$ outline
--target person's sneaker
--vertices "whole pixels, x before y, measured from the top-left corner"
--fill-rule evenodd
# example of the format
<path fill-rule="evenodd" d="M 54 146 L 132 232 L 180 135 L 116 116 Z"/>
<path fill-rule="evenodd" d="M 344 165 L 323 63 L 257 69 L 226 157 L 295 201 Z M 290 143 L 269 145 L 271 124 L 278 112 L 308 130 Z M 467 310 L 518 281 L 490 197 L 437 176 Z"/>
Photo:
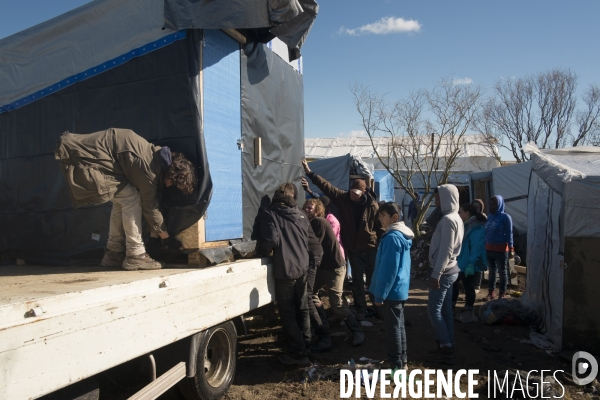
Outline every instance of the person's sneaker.
<path fill-rule="evenodd" d="M 455 363 L 455 358 L 454 349 L 455 348 L 451 347 L 442 346 L 438 355 L 438 362 L 441 363 L 449 365 L 454 365 Z"/>
<path fill-rule="evenodd" d="M 475 286 L 475 292 L 477 295 L 480 291 L 480 286 Z"/>
<path fill-rule="evenodd" d="M 354 331 L 353 334 L 353 340 L 352 344 L 355 346 L 361 345 L 365 340 L 365 335 L 363 332 L 359 331 Z"/>
<path fill-rule="evenodd" d="M 488 293 L 488 294 L 485 298 L 486 301 L 489 301 L 494 299 L 495 297 L 495 290 L 490 290 Z"/>
<path fill-rule="evenodd" d="M 502 299 L 506 297 L 506 293 L 504 292 L 499 292 L 498 299 Z"/>
<path fill-rule="evenodd" d="M 125 252 L 118 252 L 112 251 L 106 248 L 104 255 L 100 265 L 103 267 L 112 267 L 117 268 L 121 267 L 126 256 Z"/>
<path fill-rule="evenodd" d="M 306 367 L 313 365 L 310 361 L 307 356 L 299 357 L 301 356 L 297 357 L 287 354 L 281 354 L 278 358 L 278 359 L 282 364 L 287 365 L 294 365 Z"/>
<path fill-rule="evenodd" d="M 122 264 L 122 268 L 129 271 L 142 270 L 153 270 L 162 268 L 163 264 L 153 259 L 146 253 L 140 255 L 134 256 L 126 256 Z"/>
<path fill-rule="evenodd" d="M 478 320 L 476 316 L 474 314 L 472 310 L 470 311 L 464 311 L 459 317 L 459 321 L 463 323 L 468 323 L 477 322 Z"/>

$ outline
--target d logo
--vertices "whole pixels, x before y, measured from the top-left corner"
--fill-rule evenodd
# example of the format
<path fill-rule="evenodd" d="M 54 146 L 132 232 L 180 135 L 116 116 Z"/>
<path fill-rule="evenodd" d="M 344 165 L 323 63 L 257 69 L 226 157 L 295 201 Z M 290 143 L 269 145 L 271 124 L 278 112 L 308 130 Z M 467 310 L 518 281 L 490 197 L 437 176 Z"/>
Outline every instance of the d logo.
<path fill-rule="evenodd" d="M 594 380 L 598 373 L 598 364 L 596 360 L 592 355 L 584 351 L 580 351 L 575 353 L 572 359 L 572 374 L 574 383 L 578 385 L 586 385 L 590 383 Z M 580 378 L 583 374 L 584 377 Z M 588 374 L 586 378 L 585 374 Z"/>

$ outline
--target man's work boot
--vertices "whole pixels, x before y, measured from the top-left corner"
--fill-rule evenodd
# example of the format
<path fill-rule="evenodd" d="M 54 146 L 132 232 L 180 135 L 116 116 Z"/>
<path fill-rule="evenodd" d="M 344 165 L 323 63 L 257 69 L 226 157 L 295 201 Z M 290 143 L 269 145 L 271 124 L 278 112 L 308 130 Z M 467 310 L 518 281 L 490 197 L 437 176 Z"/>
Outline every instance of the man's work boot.
<path fill-rule="evenodd" d="M 104 267 L 112 267 L 117 268 L 121 267 L 126 256 L 124 252 L 118 252 L 112 251 L 106 248 L 105 247 L 105 252 L 102 260 L 100 265 Z"/>
<path fill-rule="evenodd" d="M 365 341 L 365 336 L 360 326 L 354 317 L 351 313 L 344 321 L 349 329 L 353 332 L 353 340 L 352 344 L 355 346 L 361 345 Z"/>
<path fill-rule="evenodd" d="M 122 268 L 126 270 L 132 271 L 139 270 L 153 270 L 162 268 L 163 264 L 151 258 L 147 253 L 142 253 L 144 254 L 133 256 L 126 256 L 124 262 L 123 260 Z"/>

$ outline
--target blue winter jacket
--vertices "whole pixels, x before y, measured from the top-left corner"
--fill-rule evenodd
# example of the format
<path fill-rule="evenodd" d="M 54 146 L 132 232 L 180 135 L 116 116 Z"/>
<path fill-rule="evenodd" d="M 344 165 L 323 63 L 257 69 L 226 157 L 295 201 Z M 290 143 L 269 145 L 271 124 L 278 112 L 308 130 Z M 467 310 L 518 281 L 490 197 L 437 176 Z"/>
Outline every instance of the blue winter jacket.
<path fill-rule="evenodd" d="M 382 236 L 377 253 L 375 266 L 370 285 L 369 290 L 374 296 L 376 302 L 380 303 L 386 300 L 404 301 L 408 298 L 411 264 L 410 250 L 412 243 L 412 235 L 408 233 L 409 238 L 404 234 L 398 230 L 389 230 Z"/>
<path fill-rule="evenodd" d="M 471 264 L 479 271 L 487 271 L 487 258 L 485 244 L 485 229 L 483 223 L 473 218 L 465 223 L 465 232 L 462 243 L 461 251 L 457 259 L 459 269 L 464 272 L 467 266 Z"/>
<path fill-rule="evenodd" d="M 508 243 L 509 248 L 513 248 L 512 220 L 510 216 L 504 212 L 505 208 L 505 203 L 503 197 L 499 195 L 495 195 L 498 201 L 498 209 L 496 213 L 490 213 L 490 214 L 485 225 L 485 240 L 486 244 L 499 244 Z"/>

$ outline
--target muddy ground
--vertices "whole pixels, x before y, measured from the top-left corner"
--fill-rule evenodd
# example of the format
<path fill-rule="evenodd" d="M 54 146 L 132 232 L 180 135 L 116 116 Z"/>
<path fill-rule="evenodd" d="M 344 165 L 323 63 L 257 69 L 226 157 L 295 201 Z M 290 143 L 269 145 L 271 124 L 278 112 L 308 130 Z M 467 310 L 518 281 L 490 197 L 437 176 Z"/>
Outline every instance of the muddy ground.
<path fill-rule="evenodd" d="M 332 374 L 313 381 L 307 378 L 307 369 L 283 366 L 276 360 L 284 344 L 281 329 L 274 318 L 264 317 L 254 317 L 249 338 L 240 339 L 237 374 L 233 385 L 225 398 L 233 400 L 245 399 L 340 399 L 339 367 L 348 363 L 351 359 L 360 364 L 367 364 L 360 361 L 361 357 L 377 360 L 386 360 L 386 338 L 382 322 L 377 318 L 366 319 L 372 326 L 363 327 L 368 338 L 362 346 L 353 347 L 347 329 L 341 326 L 332 326 L 334 351 L 328 353 L 312 355 L 311 359 L 318 367 L 314 376 Z M 456 364 L 452 369 L 479 369 L 481 373 L 490 370 L 504 371 L 511 369 L 523 371 L 538 370 L 564 370 L 570 373 L 571 361 L 568 355 L 555 354 L 540 349 L 529 343 L 529 328 L 524 326 L 486 325 L 480 322 L 465 324 L 457 322 L 455 326 Z M 416 368 L 448 369 L 448 367 L 430 361 L 427 352 L 436 345 L 431 326 L 426 313 L 427 289 L 425 280 L 415 280 L 412 284 L 406 310 L 409 369 Z M 592 386 L 582 387 L 569 384 L 561 373 L 558 380 L 565 386 L 565 399 L 600 399 L 599 395 Z M 487 381 L 479 381 L 480 398 L 487 398 Z M 477 309 L 483 304 L 484 290 L 478 294 Z M 562 391 L 559 385 L 554 385 L 556 396 L 562 395 Z M 465 297 L 461 295 L 457 309 L 461 307 Z"/>
<path fill-rule="evenodd" d="M 378 361 L 386 360 L 386 338 L 382 321 L 375 317 L 367 318 L 368 326 L 363 326 L 367 339 L 363 345 L 356 347 L 352 346 L 349 331 L 341 325 L 332 325 L 333 350 L 329 353 L 314 354 L 309 357 L 316 368 L 311 379 L 308 375 L 310 368 L 290 367 L 280 364 L 277 359 L 284 346 L 284 338 L 277 314 L 273 311 L 251 317 L 247 322 L 250 334 L 239 337 L 237 372 L 233 384 L 224 399 L 231 400 L 270 399 L 340 399 L 339 368 L 346 367 L 349 361 L 353 360 L 358 364 L 369 364 L 359 360 L 363 357 Z M 455 322 L 456 364 L 451 369 L 480 369 L 479 378 L 486 376 L 488 370 L 496 370 L 503 373 L 507 370 L 525 371 L 523 378 L 530 370 L 563 370 L 570 373 L 572 353 L 553 353 L 534 346 L 529 340 L 529 328 L 525 326 L 503 325 L 486 325 L 480 322 L 465 324 Z M 426 281 L 421 278 L 412 280 L 409 299 L 405 311 L 409 364 L 408 369 L 447 369 L 450 367 L 434 363 L 426 353 L 436 345 L 431 326 L 426 313 L 427 293 Z M 596 382 L 585 387 L 575 385 L 561 373 L 557 377 L 565 387 L 563 399 L 600 399 L 600 385 Z M 134 388 L 144 386 L 137 382 L 128 383 L 126 391 L 123 382 L 116 386 L 105 378 L 101 384 L 101 399 L 126 399 L 135 392 Z M 499 398 L 487 395 L 488 381 L 484 378 L 479 380 L 477 392 L 480 399 Z M 183 400 L 177 388 L 173 387 L 158 399 L 167 400 Z M 482 290 L 477 296 L 476 313 L 482 304 L 486 291 Z M 555 384 L 553 393 L 546 393 L 546 396 L 560 396 L 563 392 L 560 386 Z M 461 293 L 457 310 L 463 306 L 464 297 Z M 346 296 L 351 302 L 351 292 L 347 291 Z M 373 368 L 378 368 L 379 364 L 371 362 Z M 513 287 L 513 292 L 523 288 Z M 375 398 L 379 398 L 379 390 Z"/>

